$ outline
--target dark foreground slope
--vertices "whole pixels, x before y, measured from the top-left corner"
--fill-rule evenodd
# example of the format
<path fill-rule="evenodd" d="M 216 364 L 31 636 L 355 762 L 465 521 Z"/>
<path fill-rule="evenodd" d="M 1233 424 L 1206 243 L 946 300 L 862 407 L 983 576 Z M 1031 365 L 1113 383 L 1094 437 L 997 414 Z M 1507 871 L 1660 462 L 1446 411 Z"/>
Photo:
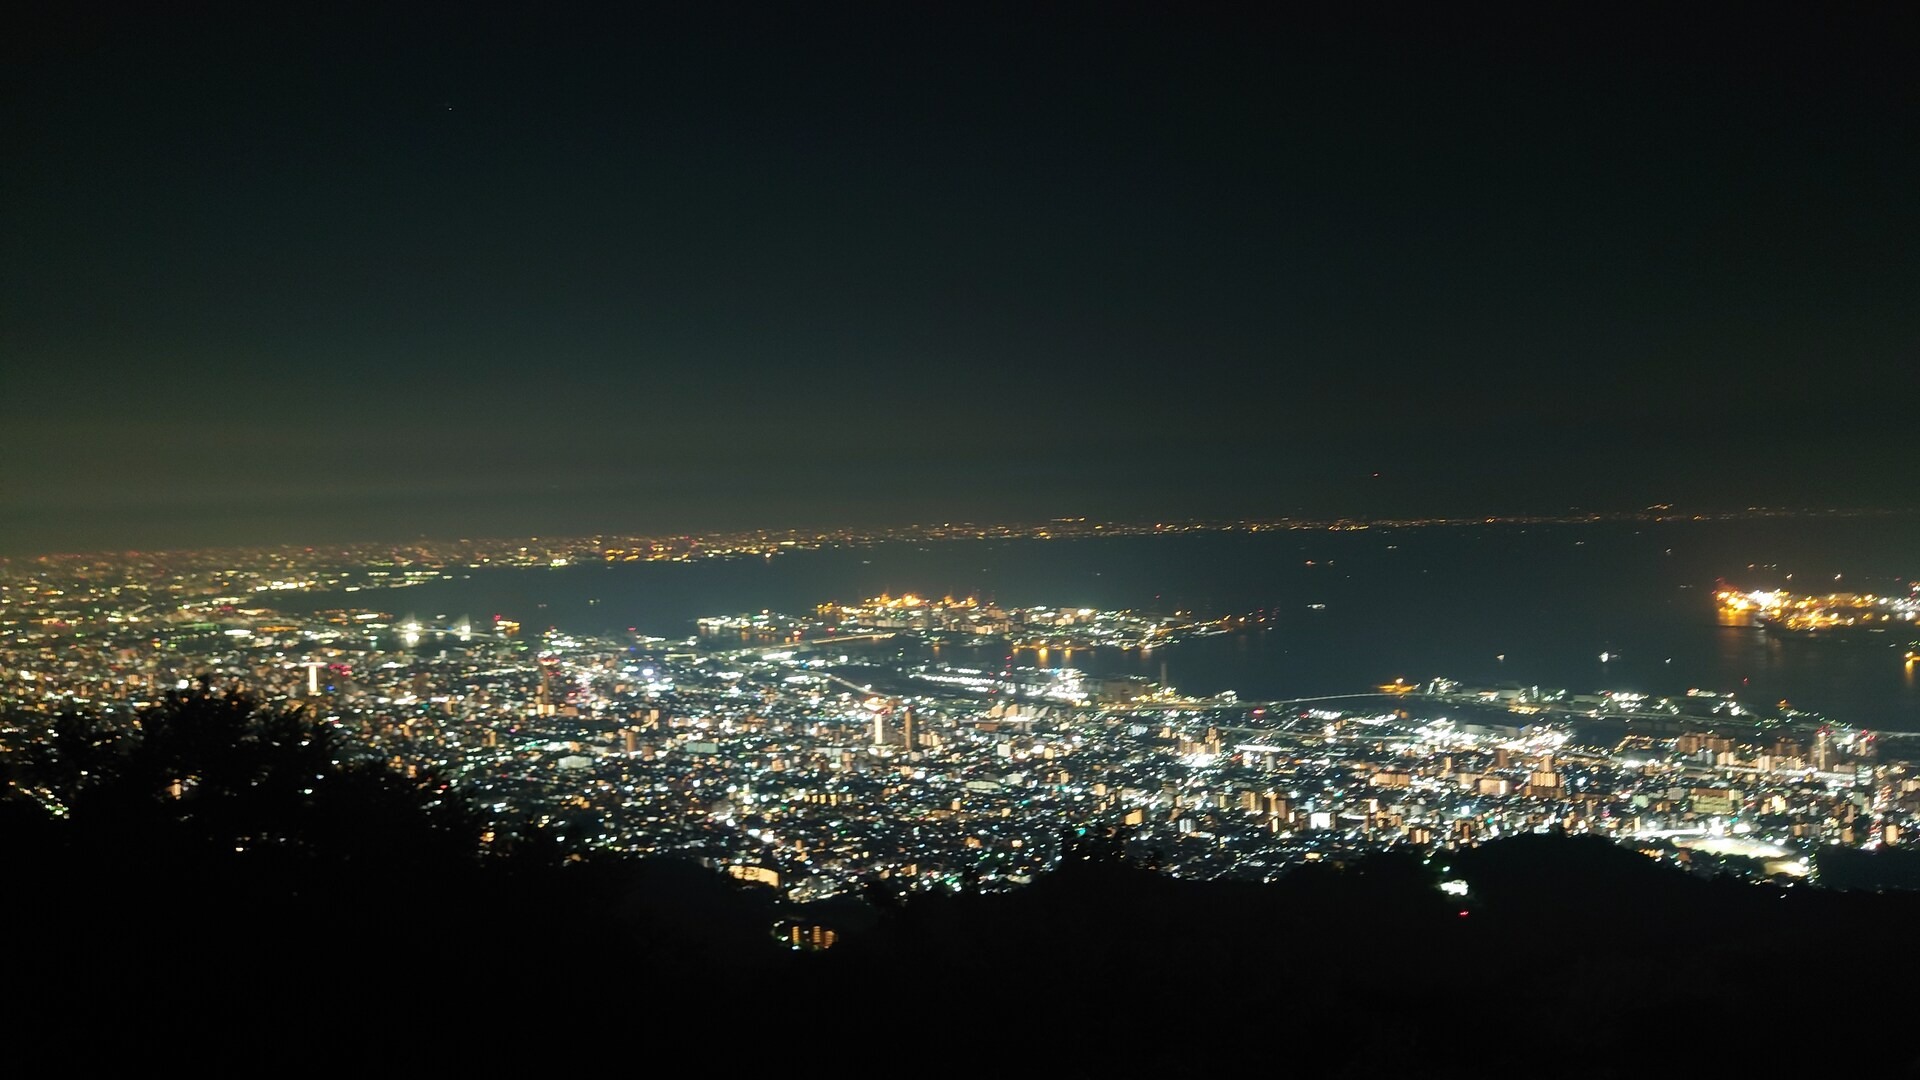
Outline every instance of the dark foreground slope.
<path fill-rule="evenodd" d="M 1015 1032 L 1043 1032 L 1050 1067 L 1075 1072 L 1083 1060 L 1162 1074 L 1197 1075 L 1221 1068 L 1290 1070 L 1310 1064 L 1320 1075 L 1478 1075 L 1515 1069 L 1546 1076 L 1662 1076 L 1766 1066 L 1823 1075 L 1843 1064 L 1908 1072 L 1920 1058 L 1913 1036 L 1916 895 L 1787 890 L 1695 879 L 1600 840 L 1542 835 L 1504 840 L 1453 855 L 1446 876 L 1472 883 L 1465 902 L 1434 889 L 1436 866 L 1390 852 L 1345 869 L 1308 867 L 1271 886 L 1180 882 L 1109 863 L 1072 863 L 1024 892 L 910 905 L 835 959 L 850 994 L 864 981 L 881 1038 L 918 1064 L 928 1053 L 911 1035 L 932 1015 L 968 1021 L 949 1047 L 1013 1047 Z"/>
<path fill-rule="evenodd" d="M 1271 885 L 1173 880 L 1086 846 L 1034 885 L 1009 893 L 894 896 L 876 888 L 864 902 L 791 910 L 766 891 L 680 860 L 572 859 L 531 835 L 477 858 L 477 826 L 432 780 L 339 768 L 305 755 L 316 732 L 237 704 L 202 699 L 150 720 L 139 743 L 73 730 L 62 754 L 13 763 L 0 820 L 5 997 L 17 1060 L 99 1069 L 175 1062 L 209 1070 L 432 1069 L 687 1068 L 915 1075 L 1218 1075 L 1224 1072 L 1349 1076 L 1592 1076 L 1905 1074 L 1913 1071 L 1920 893 L 1787 889 L 1692 877 L 1600 840 L 1543 835 L 1512 838 L 1431 860 L 1388 851 L 1343 868 L 1310 865 Z M 832 926 L 839 941 L 825 952 L 795 953 L 774 936 L 782 919 Z M 152 746 L 155 731 L 175 722 L 194 729 Z M 1465 899 L 1438 890 L 1442 878 L 1469 882 Z M 176 794 L 170 776 L 197 778 Z"/>

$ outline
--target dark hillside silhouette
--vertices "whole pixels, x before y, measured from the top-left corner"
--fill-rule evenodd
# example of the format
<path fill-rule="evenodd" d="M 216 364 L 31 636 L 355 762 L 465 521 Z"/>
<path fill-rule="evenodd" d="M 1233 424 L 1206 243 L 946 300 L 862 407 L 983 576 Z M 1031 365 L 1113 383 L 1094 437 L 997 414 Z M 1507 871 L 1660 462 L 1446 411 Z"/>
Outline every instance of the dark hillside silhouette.
<path fill-rule="evenodd" d="M 1069 1075 L 1219 1075 L 1222 1069 L 1335 1076 L 1477 1076 L 1515 1066 L 1559 1076 L 1672 1076 L 1739 1059 L 1814 1070 L 1835 1059 L 1897 1075 L 1920 1060 L 1905 1022 L 1920 1001 L 1912 976 L 1920 894 L 1763 886 L 1696 877 L 1595 837 L 1524 835 L 1454 852 L 1385 851 L 1341 865 L 1311 862 L 1271 884 L 1180 881 L 1130 858 L 1119 833 L 1066 836 L 1058 869 L 1013 892 L 895 893 L 874 881 L 865 901 L 797 908 L 689 860 L 586 857 L 527 829 L 511 845 L 481 844 L 481 824 L 440 780 L 353 760 L 329 728 L 300 713 L 205 689 L 170 696 L 131 724 L 78 715 L 60 718 L 48 738 L 7 752 L 0 829 L 5 964 L 27 1050 L 106 1065 L 158 1054 L 227 1054 L 237 1066 L 297 1050 L 301 1062 L 342 1065 L 404 1047 L 421 1064 L 497 1067 L 550 1061 L 557 1041 L 644 1034 L 636 1068 L 668 1045 L 731 1061 L 779 1033 L 782 1060 L 845 1059 L 926 1076 L 1039 1071 Z M 825 952 L 795 953 L 774 940 L 776 922 L 824 921 L 839 939 Z M 1436 887 L 1453 878 L 1469 883 L 1464 899 Z"/>

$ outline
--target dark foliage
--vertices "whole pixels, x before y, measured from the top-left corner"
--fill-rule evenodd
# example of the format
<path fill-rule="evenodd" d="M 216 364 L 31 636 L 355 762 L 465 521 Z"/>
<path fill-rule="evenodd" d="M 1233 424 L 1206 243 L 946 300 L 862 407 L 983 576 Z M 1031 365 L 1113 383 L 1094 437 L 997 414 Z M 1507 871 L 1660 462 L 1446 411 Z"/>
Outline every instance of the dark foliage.
<path fill-rule="evenodd" d="M 1853 1063 L 1904 1074 L 1920 1065 L 1920 1046 L 1879 1032 L 1920 1003 L 1907 971 L 1917 953 L 1905 930 L 1920 913 L 1920 893 L 1854 894 L 1700 879 L 1598 838 L 1529 834 L 1429 859 L 1391 850 L 1344 865 L 1307 864 L 1272 885 L 1180 881 L 1150 872 L 1098 837 L 1051 875 L 1016 893 L 917 897 L 889 910 L 876 931 L 821 959 L 819 983 L 844 996 L 890 986 L 863 1005 L 874 1051 L 917 1071 L 959 1076 L 998 1061 L 1081 1075 L 1112 1071 L 1201 1077 L 1239 1068 L 1339 1076 L 1478 1076 L 1513 1069 L 1564 1077 L 1659 1077 L 1746 1059 L 1819 1073 L 1843 1043 Z M 925 1027 L 931 1017 L 967 1018 L 984 1037 L 956 1051 Z M 1804 1004 L 1840 991 L 1869 1010 L 1808 1014 Z M 1438 890 L 1441 879 L 1468 881 L 1465 899 Z"/>
<path fill-rule="evenodd" d="M 929 1076 L 991 1072 L 1197 1076 L 1238 1069 L 1334 1076 L 1478 1076 L 1514 1068 L 1558 1076 L 1663 1076 L 1745 1059 L 1816 1070 L 1835 1058 L 1897 1074 L 1920 1060 L 1900 1023 L 1920 1000 L 1910 979 L 1920 893 L 1786 889 L 1696 878 L 1599 839 L 1527 835 L 1431 858 L 1395 849 L 1344 864 L 1310 863 L 1273 884 L 1183 881 L 1154 871 L 1115 834 L 1064 836 L 1059 870 L 1016 892 L 895 893 L 877 881 L 865 902 L 821 905 L 803 914 L 696 863 L 578 857 L 529 828 L 509 855 L 482 854 L 476 819 L 437 780 L 343 759 L 329 729 L 302 714 L 205 691 L 173 696 L 129 726 L 68 716 L 46 745 L 10 755 L 0 818 L 7 976 L 30 996 L 13 1014 L 35 1046 L 66 1063 L 117 1064 L 158 1054 L 257 1068 L 263 1062 L 501 1067 L 543 1064 L 600 1034 L 732 1061 L 777 1033 L 782 1060 L 816 1054 Z M 793 954 L 772 940 L 774 923 L 797 915 L 836 927 L 841 943 L 820 954 Z M 1464 900 L 1435 887 L 1453 877 L 1470 883 Z"/>
<path fill-rule="evenodd" d="M 173 980 L 257 967 L 276 958 L 310 965 L 335 955 L 342 937 L 374 925 L 405 895 L 415 900 L 465 884 L 479 866 L 478 821 L 435 777 L 407 777 L 380 765 L 346 758 L 332 728 L 300 712 L 204 689 L 172 694 L 128 723 L 80 713 L 58 718 L 48 738 L 7 754 L 5 925 L 14 933 L 12 959 L 54 988 L 87 983 L 96 967 L 169 974 Z"/>
<path fill-rule="evenodd" d="M 1832 888 L 1846 890 L 1881 891 L 1888 889 L 1920 890 L 1920 853 L 1909 847 L 1882 847 L 1873 850 L 1830 845 L 1817 852 L 1815 860 L 1822 885 Z"/>

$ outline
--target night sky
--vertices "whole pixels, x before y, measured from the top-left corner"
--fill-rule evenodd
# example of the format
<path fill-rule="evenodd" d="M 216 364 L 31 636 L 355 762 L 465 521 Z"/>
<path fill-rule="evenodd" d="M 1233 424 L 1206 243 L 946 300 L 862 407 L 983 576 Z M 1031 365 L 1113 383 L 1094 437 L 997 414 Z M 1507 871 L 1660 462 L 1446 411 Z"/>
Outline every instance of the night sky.
<path fill-rule="evenodd" d="M 13 551 L 1006 518 L 1470 514 L 1679 505 L 1919 505 L 1911 424 L 1920 386 L 1920 44 L 1897 5 L 1265 5 L 769 4 L 532 5 L 497 19 L 458 9 L 164 5 L 145 15 L 77 4 L 6 31 L 0 123 L 0 550 Z"/>

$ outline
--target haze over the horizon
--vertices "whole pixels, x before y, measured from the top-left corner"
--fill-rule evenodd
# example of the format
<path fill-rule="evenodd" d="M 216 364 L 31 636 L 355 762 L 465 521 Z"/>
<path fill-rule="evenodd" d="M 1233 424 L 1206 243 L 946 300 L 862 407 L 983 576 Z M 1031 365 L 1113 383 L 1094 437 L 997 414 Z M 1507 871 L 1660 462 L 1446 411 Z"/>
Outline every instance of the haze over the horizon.
<path fill-rule="evenodd" d="M 358 9 L 47 12 L 9 38 L 0 111 L 13 165 L 1 178 L 0 550 L 9 551 L 1016 518 L 1476 514 L 1691 505 L 1917 506 L 1909 428 L 1920 385 L 1920 141 L 1910 22 L 1895 8 L 1282 6 L 1255 13 L 1167 6 L 705 4 L 496 14 Z"/>

